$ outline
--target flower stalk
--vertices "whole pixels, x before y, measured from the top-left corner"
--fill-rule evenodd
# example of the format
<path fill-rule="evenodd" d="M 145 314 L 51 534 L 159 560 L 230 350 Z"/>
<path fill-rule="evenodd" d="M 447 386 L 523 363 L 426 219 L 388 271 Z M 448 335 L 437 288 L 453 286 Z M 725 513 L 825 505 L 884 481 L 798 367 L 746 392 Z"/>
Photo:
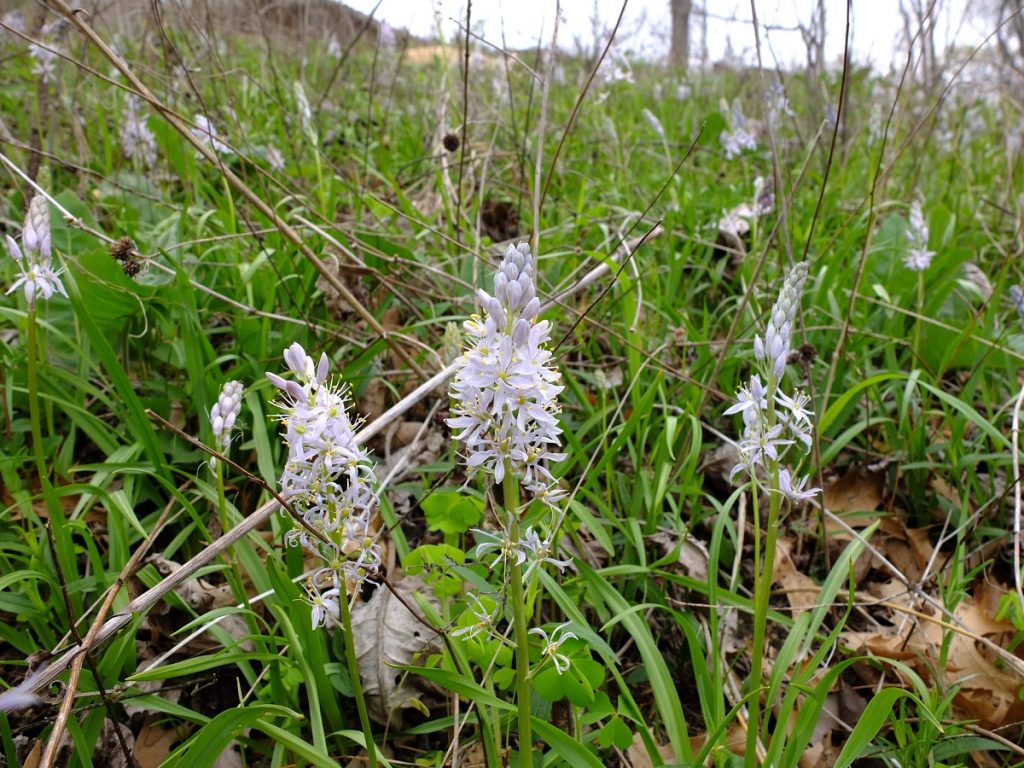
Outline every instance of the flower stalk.
<path fill-rule="evenodd" d="M 509 588 L 512 607 L 515 644 L 516 685 L 520 756 L 520 768 L 532 768 L 533 756 L 532 722 L 531 717 L 532 688 L 530 678 L 527 618 L 527 609 L 524 590 L 523 563 L 517 558 L 509 558 Z M 519 500 L 518 482 L 511 470 L 507 469 L 502 485 L 505 506 L 509 514 L 510 525 L 509 538 L 512 542 L 520 541 Z"/>
<path fill-rule="evenodd" d="M 377 501 L 375 474 L 366 451 L 356 444 L 354 426 L 347 414 L 347 391 L 344 385 L 330 379 L 329 362 L 325 353 L 316 364 L 297 342 L 286 349 L 283 358 L 292 377 L 287 379 L 274 373 L 266 373 L 271 383 L 281 391 L 282 398 L 277 404 L 289 454 L 280 481 L 282 494 L 304 525 L 287 533 L 286 543 L 301 546 L 324 563 L 308 580 L 307 589 L 313 628 L 340 623 L 344 634 L 345 651 L 370 767 L 377 768 L 376 748 L 359 674 L 349 604 L 350 596 L 378 570 L 382 552 L 373 535 L 372 523 Z"/>
<path fill-rule="evenodd" d="M 494 294 L 478 292 L 486 317 L 475 316 L 465 323 L 470 343 L 460 359 L 451 387 L 452 407 L 448 425 L 454 429 L 470 478 L 479 474 L 502 486 L 507 525 L 502 535 L 473 529 L 477 537 L 476 558 L 491 550 L 496 553 L 490 568 L 501 567 L 506 598 L 510 601 L 518 720 L 519 766 L 533 768 L 532 689 L 529 651 L 531 600 L 527 600 L 527 586 L 537 569 L 548 563 L 563 569 L 568 563 L 554 557 L 553 531 L 545 535 L 523 525 L 521 517 L 530 500 L 539 500 L 552 511 L 564 496 L 548 465 L 561 460 L 557 399 L 560 376 L 547 346 L 550 336 L 550 323 L 536 319 L 540 309 L 535 282 L 535 259 L 527 244 L 510 245 L 494 277 Z M 568 668 L 568 660 L 560 656 L 555 664 L 560 674 Z"/>
<path fill-rule="evenodd" d="M 338 602 L 341 626 L 343 631 L 346 660 L 353 689 L 361 728 L 364 735 L 367 758 L 369 768 L 377 768 L 376 745 L 374 740 L 367 707 L 362 688 L 352 628 L 351 613 L 349 607 L 347 595 L 342 595 Z"/>

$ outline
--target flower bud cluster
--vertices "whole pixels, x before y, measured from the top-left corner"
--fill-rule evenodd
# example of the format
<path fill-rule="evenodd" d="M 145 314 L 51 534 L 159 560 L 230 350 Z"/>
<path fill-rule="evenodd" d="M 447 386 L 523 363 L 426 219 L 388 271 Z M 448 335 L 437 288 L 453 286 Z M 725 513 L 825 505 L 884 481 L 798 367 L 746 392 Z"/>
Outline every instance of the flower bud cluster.
<path fill-rule="evenodd" d="M 311 107 L 302 84 L 299 80 L 293 83 L 293 92 L 295 97 L 297 110 L 300 120 L 302 130 L 307 139 L 313 146 L 319 144 L 318 133 L 314 121 Z"/>
<path fill-rule="evenodd" d="M 214 448 L 226 456 L 229 449 L 232 429 L 241 410 L 241 399 L 243 388 L 241 382 L 232 380 L 225 383 L 216 403 L 211 409 L 210 418 L 214 440 Z M 211 457 L 209 464 L 212 471 L 215 467 L 216 458 Z"/>
<path fill-rule="evenodd" d="M 128 160 L 137 159 L 144 167 L 149 168 L 155 165 L 157 158 L 157 148 L 154 135 L 147 125 L 140 103 L 137 98 L 131 98 L 128 102 L 123 113 L 120 128 L 120 141 L 123 154 Z"/>
<path fill-rule="evenodd" d="M 748 385 L 740 389 L 736 402 L 724 411 L 725 416 L 741 412 L 744 424 L 743 436 L 739 444 L 739 463 L 732 469 L 732 477 L 744 469 L 754 482 L 758 482 L 758 469 L 777 470 L 778 485 L 776 490 L 794 502 L 808 500 L 821 491 L 816 488 L 806 488 L 807 477 L 794 478 L 790 469 L 780 466 L 791 446 L 800 444 L 807 451 L 811 446 L 812 412 L 808 410 L 809 398 L 801 392 L 792 397 L 779 389 L 791 347 L 792 328 L 808 272 L 806 263 L 800 261 L 788 274 L 770 315 L 764 338 L 755 336 L 755 354 L 762 372 L 752 376 Z"/>
<path fill-rule="evenodd" d="M 777 379 L 782 377 L 791 346 L 792 327 L 808 272 L 806 262 L 798 262 L 786 277 L 783 287 L 771 311 L 764 338 L 759 335 L 755 336 L 754 347 L 756 359 L 767 367 L 768 371 Z"/>
<path fill-rule="evenodd" d="M 41 195 L 35 195 L 31 201 L 22 234 L 23 253 L 17 243 L 10 235 L 6 236 L 7 247 L 10 254 L 21 270 L 21 275 L 6 292 L 9 294 L 21 287 L 31 308 L 36 300 L 40 296 L 44 299 L 50 299 L 55 291 L 66 297 L 67 294 L 59 276 L 64 270 L 54 271 L 51 266 L 52 246 L 49 205 L 47 199 Z"/>
<path fill-rule="evenodd" d="M 923 271 L 928 268 L 935 253 L 928 250 L 929 232 L 923 213 L 920 201 L 916 201 L 911 205 L 910 216 L 910 226 L 906 234 L 910 245 L 904 260 L 907 268 L 917 271 Z"/>
<path fill-rule="evenodd" d="M 381 547 L 375 542 L 372 524 L 377 498 L 374 488 L 376 480 L 367 452 L 356 444 L 354 427 L 347 414 L 348 403 L 344 386 L 329 380 L 329 364 L 325 353 L 316 364 L 296 342 L 285 350 L 284 359 L 293 378 L 289 379 L 267 372 L 267 378 L 282 392 L 282 400 L 276 404 L 284 411 L 280 417 L 288 450 L 288 457 L 280 482 L 282 495 L 303 522 L 304 527 L 290 532 L 288 542 L 301 545 L 327 563 L 310 578 L 308 590 L 313 609 L 313 627 L 324 625 L 328 617 L 338 620 L 339 599 L 347 599 L 348 587 L 360 584 L 375 572 L 381 561 Z"/>
<path fill-rule="evenodd" d="M 480 290 L 479 297 L 487 318 L 475 316 L 464 325 L 471 340 L 460 360 L 450 391 L 453 402 L 448 425 L 458 432 L 454 438 L 462 444 L 469 473 L 487 472 L 500 484 L 509 468 L 531 494 L 552 505 L 562 496 L 547 463 L 561 461 L 566 455 L 558 452 L 561 431 L 557 419 L 557 395 L 562 391 L 559 372 L 551 363 L 551 352 L 545 347 L 550 337 L 550 323 L 536 320 L 540 307 L 534 280 L 535 261 L 527 244 L 510 245 L 494 279 L 494 296 Z"/>

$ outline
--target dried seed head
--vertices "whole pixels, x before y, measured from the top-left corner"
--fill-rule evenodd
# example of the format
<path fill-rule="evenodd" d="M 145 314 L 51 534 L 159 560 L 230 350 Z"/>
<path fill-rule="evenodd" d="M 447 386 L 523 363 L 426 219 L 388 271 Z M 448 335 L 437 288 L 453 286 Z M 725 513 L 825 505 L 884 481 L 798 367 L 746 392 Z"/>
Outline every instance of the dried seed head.
<path fill-rule="evenodd" d="M 136 245 L 132 238 L 127 236 L 123 236 L 111 244 L 110 251 L 111 255 L 115 260 L 123 262 L 127 261 L 131 258 L 133 253 L 136 249 Z"/>
<path fill-rule="evenodd" d="M 139 262 L 134 260 L 128 260 L 123 263 L 123 270 L 126 276 L 133 278 L 139 273 L 141 266 Z"/>
<path fill-rule="evenodd" d="M 443 145 L 446 150 L 451 153 L 455 152 L 460 147 L 460 140 L 456 134 L 448 132 L 443 138 Z"/>

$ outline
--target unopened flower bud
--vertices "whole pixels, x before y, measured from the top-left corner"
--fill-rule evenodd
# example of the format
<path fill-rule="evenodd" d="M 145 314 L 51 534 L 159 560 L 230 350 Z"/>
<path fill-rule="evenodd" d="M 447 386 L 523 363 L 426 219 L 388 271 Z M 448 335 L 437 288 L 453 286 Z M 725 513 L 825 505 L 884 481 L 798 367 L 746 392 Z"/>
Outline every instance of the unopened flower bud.
<path fill-rule="evenodd" d="M 38 253 L 44 259 L 50 259 L 52 250 L 50 227 L 50 214 L 48 200 L 41 195 L 36 194 L 31 200 L 23 234 L 23 241 L 26 251 Z"/>

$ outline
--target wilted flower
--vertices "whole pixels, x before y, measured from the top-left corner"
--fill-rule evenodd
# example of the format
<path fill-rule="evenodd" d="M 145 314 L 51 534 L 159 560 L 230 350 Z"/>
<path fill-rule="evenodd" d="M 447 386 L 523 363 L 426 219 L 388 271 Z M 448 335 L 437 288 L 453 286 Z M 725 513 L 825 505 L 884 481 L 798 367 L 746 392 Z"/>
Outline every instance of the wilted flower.
<path fill-rule="evenodd" d="M 534 282 L 534 259 L 527 244 L 509 246 L 494 279 L 494 297 L 481 290 L 479 296 L 487 317 L 475 316 L 465 324 L 471 343 L 461 358 L 451 387 L 452 407 L 448 425 L 459 432 L 454 437 L 463 445 L 464 457 L 471 474 L 484 471 L 500 484 L 510 469 L 529 492 L 551 505 L 561 496 L 547 463 L 563 460 L 564 454 L 555 451 L 560 444 L 556 397 L 563 387 L 557 383 L 561 375 L 551 363 L 551 353 L 546 346 L 550 336 L 550 323 L 535 320 L 540 308 Z"/>
<path fill-rule="evenodd" d="M 478 597 L 470 593 L 466 596 L 473 602 L 473 606 L 466 610 L 475 618 L 474 622 L 455 630 L 451 633 L 451 637 L 459 637 L 465 640 L 471 640 L 483 633 L 489 633 L 494 623 L 496 616 L 496 606 L 492 600 L 488 606 Z"/>
<path fill-rule="evenodd" d="M 157 157 L 157 148 L 155 138 L 145 120 L 139 101 L 134 97 L 129 99 L 124 111 L 120 127 L 120 143 L 125 157 L 129 159 L 136 159 L 144 166 L 148 168 L 155 165 Z"/>
<path fill-rule="evenodd" d="M 280 417 L 289 456 L 280 480 L 282 495 L 305 525 L 288 533 L 288 543 L 301 543 L 308 551 L 324 560 L 327 565 L 311 577 L 310 600 L 314 607 L 314 626 L 329 613 L 329 595 L 347 595 L 348 582 L 363 583 L 380 565 L 381 548 L 375 541 L 371 524 L 377 501 L 374 472 L 366 451 L 356 444 L 354 427 L 347 414 L 346 390 L 343 385 L 329 380 L 329 363 L 325 353 L 316 364 L 296 342 L 285 350 L 284 359 L 293 378 L 289 379 L 267 372 L 267 379 L 282 392 L 283 399 L 276 404 L 284 412 Z"/>
<path fill-rule="evenodd" d="M 561 646 L 567 639 L 578 639 L 574 633 L 565 629 L 572 623 L 566 622 L 555 627 L 550 636 L 542 629 L 538 627 L 531 628 L 528 633 L 541 636 L 543 644 L 541 652 L 542 657 L 551 658 L 556 670 L 559 675 L 567 671 L 571 665 L 570 659 L 559 651 Z"/>
<path fill-rule="evenodd" d="M 910 216 L 910 226 L 906 234 L 910 245 L 905 258 L 905 263 L 908 268 L 917 271 L 923 271 L 928 268 L 935 253 L 928 250 L 929 232 L 923 213 L 920 201 L 916 201 L 911 205 Z"/>
<path fill-rule="evenodd" d="M 241 399 L 243 388 L 241 382 L 232 380 L 225 383 L 216 403 L 211 410 L 210 417 L 215 449 L 226 456 L 229 449 L 231 437 L 231 431 L 241 410 Z M 215 468 L 216 458 L 211 456 L 209 463 L 211 470 Z"/>
<path fill-rule="evenodd" d="M 39 297 L 49 300 L 55 292 L 68 297 L 59 275 L 65 270 L 54 271 L 51 266 L 52 243 L 50 229 L 49 202 L 41 195 L 35 195 L 31 201 L 23 230 L 22 238 L 24 254 L 13 237 L 7 235 L 6 240 L 8 251 L 21 270 L 21 274 L 5 293 L 9 294 L 21 287 L 31 308 Z"/>

